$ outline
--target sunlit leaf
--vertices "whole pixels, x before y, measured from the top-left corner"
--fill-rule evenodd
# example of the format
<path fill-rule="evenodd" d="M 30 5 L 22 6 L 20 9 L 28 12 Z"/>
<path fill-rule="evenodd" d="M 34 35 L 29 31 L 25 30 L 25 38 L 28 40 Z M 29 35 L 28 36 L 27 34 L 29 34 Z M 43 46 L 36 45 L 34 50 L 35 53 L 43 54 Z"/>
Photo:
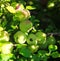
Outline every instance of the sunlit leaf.
<path fill-rule="evenodd" d="M 37 9 L 35 8 L 37 7 L 30 6 L 26 6 L 26 9 L 31 10 Z"/>
<path fill-rule="evenodd" d="M 16 13 L 15 9 L 11 6 L 7 6 L 6 9 L 11 13 Z"/>

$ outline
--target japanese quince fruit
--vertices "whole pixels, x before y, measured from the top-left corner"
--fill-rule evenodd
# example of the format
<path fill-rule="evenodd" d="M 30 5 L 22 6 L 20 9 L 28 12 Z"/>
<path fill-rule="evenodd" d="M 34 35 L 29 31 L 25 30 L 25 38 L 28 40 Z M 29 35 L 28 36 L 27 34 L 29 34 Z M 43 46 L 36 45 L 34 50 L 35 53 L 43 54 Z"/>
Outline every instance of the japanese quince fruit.
<path fill-rule="evenodd" d="M 53 46 L 56 42 L 55 38 L 53 36 L 49 36 L 48 38 L 47 36 L 47 43 L 48 45 L 53 44 Z"/>
<path fill-rule="evenodd" d="M 21 4 L 17 3 L 16 6 L 16 10 L 20 10 L 18 11 L 25 9 L 24 5 L 20 3 Z"/>
<path fill-rule="evenodd" d="M 36 33 L 37 39 L 39 44 L 44 44 L 46 41 L 46 34 L 41 31 L 39 31 Z"/>
<path fill-rule="evenodd" d="M 38 45 L 30 45 L 29 48 L 32 53 L 37 52 L 37 51 L 39 47 Z"/>
<path fill-rule="evenodd" d="M 24 9 L 23 5 L 21 3 L 19 6 L 19 3 L 16 7 L 16 13 L 15 18 L 16 18 L 20 21 L 22 21 L 28 19 L 30 16 L 30 12 L 28 10 Z"/>
<path fill-rule="evenodd" d="M 37 43 L 37 39 L 35 35 L 36 34 L 32 34 L 32 33 L 28 35 L 27 39 L 27 43 L 30 45 L 36 45 Z"/>
<path fill-rule="evenodd" d="M 9 35 L 7 31 L 1 31 L 0 34 L 0 41 L 9 41 Z"/>
<path fill-rule="evenodd" d="M 3 43 L 2 47 L 1 48 L 1 53 L 3 54 L 7 54 L 11 53 L 11 52 L 13 48 L 13 44 L 10 42 L 8 43 Z"/>
<path fill-rule="evenodd" d="M 14 38 L 15 42 L 18 43 L 22 44 L 26 42 L 26 36 L 23 32 L 19 31 L 15 33 Z"/>
<path fill-rule="evenodd" d="M 26 21 L 22 21 L 20 24 L 20 30 L 25 33 L 25 32 L 29 32 L 32 28 L 33 25 L 31 21 L 27 20 Z"/>
<path fill-rule="evenodd" d="M 49 52 L 57 51 L 58 48 L 57 45 L 52 45 L 52 44 L 48 46 Z"/>

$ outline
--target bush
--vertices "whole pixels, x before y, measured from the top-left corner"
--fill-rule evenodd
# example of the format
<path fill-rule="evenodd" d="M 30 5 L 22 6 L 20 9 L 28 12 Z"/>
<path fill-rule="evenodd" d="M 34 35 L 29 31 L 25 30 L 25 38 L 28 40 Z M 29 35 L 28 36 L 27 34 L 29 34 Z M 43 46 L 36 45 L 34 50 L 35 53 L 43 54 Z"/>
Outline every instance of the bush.
<path fill-rule="evenodd" d="M 60 58 L 59 48 L 58 43 L 60 46 L 59 42 L 60 44 L 60 41 L 57 41 L 60 39 L 56 39 L 55 35 L 59 35 L 58 36 L 60 35 L 57 33 L 53 33 L 57 31 L 58 31 L 58 30 L 55 25 L 55 23 L 49 18 L 52 17 L 53 19 L 55 18 L 51 16 L 54 14 L 56 13 L 54 12 L 55 13 L 51 12 L 53 13 L 49 12 L 51 11 L 57 6 L 55 6 L 57 3 L 57 1 L 53 0 L 52 2 L 51 0 L 47 1 L 45 0 L 43 4 L 42 0 L 41 1 L 37 0 L 36 1 L 32 0 L 33 1 L 27 0 L 29 1 L 23 0 L 1 0 L 0 3 L 0 61 L 41 61 L 39 60 L 44 61 L 48 61 L 48 59 L 52 59 L 49 57 L 55 58 L 53 59 L 58 58 Z M 58 2 L 60 2 L 59 0 Z"/>

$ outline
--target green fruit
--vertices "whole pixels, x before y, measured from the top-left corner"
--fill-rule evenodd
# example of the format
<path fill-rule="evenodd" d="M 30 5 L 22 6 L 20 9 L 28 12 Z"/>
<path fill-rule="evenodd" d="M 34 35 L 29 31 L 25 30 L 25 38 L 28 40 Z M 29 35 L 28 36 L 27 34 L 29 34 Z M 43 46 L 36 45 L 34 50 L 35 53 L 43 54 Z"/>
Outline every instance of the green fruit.
<path fill-rule="evenodd" d="M 58 49 L 57 45 L 52 45 L 52 44 L 48 46 L 49 51 L 56 51 Z"/>
<path fill-rule="evenodd" d="M 11 53 L 13 46 L 13 44 L 11 43 L 4 43 L 1 48 L 1 53 L 3 54 L 7 54 Z"/>
<path fill-rule="evenodd" d="M 28 19 L 30 16 L 30 12 L 27 10 L 17 10 L 14 16 L 13 15 L 13 20 L 23 21 L 28 20 Z"/>
<path fill-rule="evenodd" d="M 0 34 L 0 41 L 9 41 L 9 35 L 7 31 L 1 31 Z"/>
<path fill-rule="evenodd" d="M 32 53 L 37 52 L 37 51 L 39 47 L 38 45 L 30 45 L 29 48 Z"/>
<path fill-rule="evenodd" d="M 27 42 L 29 45 L 33 45 L 31 44 L 36 45 L 37 43 L 37 39 L 35 35 L 36 34 L 29 34 L 27 38 Z"/>
<path fill-rule="evenodd" d="M 46 41 L 46 34 L 40 31 L 39 30 L 36 34 L 38 42 L 38 44 L 44 44 Z"/>
<path fill-rule="evenodd" d="M 16 4 L 16 10 L 18 11 L 19 10 L 23 10 L 24 9 L 24 5 L 20 3 L 21 4 L 17 3 Z"/>
<path fill-rule="evenodd" d="M 51 44 L 53 44 L 53 46 L 56 42 L 55 38 L 53 36 L 49 36 L 48 38 L 47 36 L 46 42 L 44 44 L 40 44 L 40 48 L 45 49 Z"/>
<path fill-rule="evenodd" d="M 25 15 L 21 12 L 20 11 L 16 12 L 16 13 L 13 17 L 13 19 L 14 21 L 19 20 L 17 21 L 22 21 L 26 20 Z"/>
<path fill-rule="evenodd" d="M 15 33 L 14 38 L 15 42 L 18 43 L 22 44 L 26 42 L 26 36 L 23 32 L 19 31 Z"/>
<path fill-rule="evenodd" d="M 20 30 L 25 33 L 25 32 L 29 32 L 32 28 L 33 25 L 31 24 L 33 23 L 28 20 L 25 21 L 22 21 L 20 24 Z"/>
<path fill-rule="evenodd" d="M 56 42 L 55 38 L 53 36 L 49 36 L 48 38 L 47 36 L 47 43 L 48 45 L 53 44 L 57 43 Z"/>

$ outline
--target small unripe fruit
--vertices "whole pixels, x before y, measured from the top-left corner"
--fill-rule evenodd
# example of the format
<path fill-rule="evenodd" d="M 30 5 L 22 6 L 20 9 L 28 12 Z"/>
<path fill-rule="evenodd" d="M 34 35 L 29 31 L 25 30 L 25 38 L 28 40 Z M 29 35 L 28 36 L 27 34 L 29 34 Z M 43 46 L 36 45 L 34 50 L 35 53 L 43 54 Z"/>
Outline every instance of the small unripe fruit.
<path fill-rule="evenodd" d="M 46 34 L 40 31 L 39 30 L 36 34 L 37 38 L 39 44 L 44 44 L 46 41 Z"/>
<path fill-rule="evenodd" d="M 35 35 L 36 34 L 29 34 L 27 38 L 27 43 L 30 45 L 36 45 L 37 43 L 37 39 Z"/>
<path fill-rule="evenodd" d="M 37 51 L 39 47 L 38 45 L 32 45 L 30 47 L 29 45 L 29 49 L 31 50 L 32 53 L 38 52 Z"/>
<path fill-rule="evenodd" d="M 2 45 L 1 52 L 3 54 L 7 54 L 11 53 L 13 46 L 13 44 L 11 43 L 5 43 Z"/>
<path fill-rule="evenodd" d="M 47 43 L 48 45 L 53 44 L 57 43 L 56 42 L 55 38 L 53 36 L 49 36 L 48 38 L 47 36 Z"/>
<path fill-rule="evenodd" d="M 14 38 L 15 42 L 18 43 L 22 44 L 26 42 L 26 36 L 23 32 L 19 31 L 15 33 Z"/>
<path fill-rule="evenodd" d="M 32 28 L 33 25 L 31 21 L 27 20 L 26 21 L 22 21 L 20 24 L 20 30 L 25 33 L 25 32 L 29 32 Z"/>
<path fill-rule="evenodd" d="M 9 41 L 9 35 L 7 31 L 1 31 L 0 34 L 0 41 Z"/>
<path fill-rule="evenodd" d="M 48 46 L 49 51 L 56 51 L 58 49 L 57 45 L 52 45 L 52 44 Z"/>
<path fill-rule="evenodd" d="M 19 3 L 16 7 L 16 15 L 13 17 L 16 18 L 20 21 L 23 21 L 29 19 L 30 15 L 30 12 L 28 10 L 24 9 L 23 5 L 19 5 Z"/>

